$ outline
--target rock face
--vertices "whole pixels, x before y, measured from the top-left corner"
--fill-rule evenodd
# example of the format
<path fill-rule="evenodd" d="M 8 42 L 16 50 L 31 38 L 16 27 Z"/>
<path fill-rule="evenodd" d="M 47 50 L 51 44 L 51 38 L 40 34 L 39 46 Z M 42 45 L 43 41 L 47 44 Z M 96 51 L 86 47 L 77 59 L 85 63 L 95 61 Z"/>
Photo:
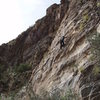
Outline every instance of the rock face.
<path fill-rule="evenodd" d="M 22 62 L 31 62 L 34 57 L 32 56 L 37 55 L 36 53 L 35 55 L 36 51 L 37 51 L 38 55 L 43 56 L 43 52 L 45 52 L 48 48 L 49 45 L 50 47 L 51 42 L 54 37 L 57 30 L 65 14 L 68 9 L 68 4 L 63 5 L 63 7 L 60 5 L 55 4 L 53 5 L 47 9 L 47 13 L 46 16 L 41 19 L 37 21 L 35 25 L 29 28 L 15 39 L 16 40 L 13 40 L 6 44 L 3 44 L 0 48 L 0 57 L 2 57 L 5 61 L 9 63 L 9 65 L 13 65 L 11 66 L 18 64 Z M 42 60 L 39 58 L 42 58 L 43 57 L 38 57 L 38 59 Z M 63 10 L 64 9 L 66 10 Z"/>
<path fill-rule="evenodd" d="M 12 67 L 12 70 L 17 64 L 17 66 L 21 64 L 22 63 L 27 63 L 32 66 L 33 69 L 38 66 L 38 65 L 42 59 L 45 52 L 47 52 L 50 45 L 55 36 L 61 22 L 64 16 L 68 9 L 69 4 L 62 4 L 64 5 L 58 4 L 60 5 L 54 4 L 48 8 L 46 16 L 45 16 L 37 21 L 36 22 L 34 26 L 30 27 L 25 31 L 21 34 L 15 39 L 6 44 L 2 44 L 0 47 L 0 64 L 6 67 L 7 68 Z M 2 85 L 5 85 L 6 83 L 5 84 L 0 81 L 1 86 Z M 0 92 L 4 90 L 0 89 Z"/>
<path fill-rule="evenodd" d="M 61 4 L 57 5 L 56 3 L 47 9 L 47 15 L 41 19 L 37 21 L 35 25 L 24 32 L 16 39 L 7 44 L 2 45 L 0 48 L 0 58 L 4 59 L 4 61 L 7 61 L 8 65 L 15 65 L 24 62 L 30 63 L 33 67 L 34 68 L 31 76 L 30 81 L 32 89 L 35 93 L 40 94 L 41 90 L 41 89 L 45 89 L 47 91 L 52 91 L 57 88 L 67 91 L 65 90 L 69 87 L 78 93 L 78 91 L 82 100 L 99 100 L 100 95 L 99 90 L 100 92 L 100 72 L 97 76 L 93 74 L 93 69 L 95 66 L 95 61 L 92 61 L 91 58 L 92 55 L 90 51 L 90 45 L 87 40 L 87 38 L 86 38 L 88 34 L 92 34 L 95 32 L 99 32 L 100 24 L 100 6 L 97 6 L 100 1 L 98 0 L 71 0 L 67 2 L 67 0 L 61 0 Z M 60 45 L 58 42 L 62 36 L 65 36 L 65 46 L 61 49 L 60 50 Z M 25 100 L 27 99 L 22 99 Z"/>

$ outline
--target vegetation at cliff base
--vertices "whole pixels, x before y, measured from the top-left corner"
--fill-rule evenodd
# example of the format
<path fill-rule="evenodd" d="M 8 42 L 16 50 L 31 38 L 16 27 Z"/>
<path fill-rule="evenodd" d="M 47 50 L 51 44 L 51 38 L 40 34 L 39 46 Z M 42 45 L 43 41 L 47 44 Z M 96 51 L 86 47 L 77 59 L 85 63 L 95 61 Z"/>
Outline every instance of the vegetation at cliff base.
<path fill-rule="evenodd" d="M 96 32 L 93 33 L 95 34 L 89 35 L 89 38 L 88 39 L 91 47 L 90 51 L 91 49 L 91 54 L 92 54 L 91 58 L 90 58 L 92 62 L 95 62 L 95 64 L 93 68 L 92 72 L 95 77 L 100 75 L 100 33 Z"/>
<path fill-rule="evenodd" d="M 80 100 L 79 97 L 79 95 L 75 93 L 76 92 L 71 89 L 65 90 L 67 91 L 63 94 L 62 92 L 63 91 L 58 88 L 54 90 L 55 91 L 49 92 L 45 91 L 44 88 L 42 91 L 41 89 L 40 95 L 36 95 L 32 90 L 32 92 L 28 94 L 30 99 L 31 100 Z"/>
<path fill-rule="evenodd" d="M 91 46 L 91 52 L 93 55 L 94 60 L 98 61 L 97 62 L 97 65 L 100 65 L 100 34 L 96 32 L 97 33 L 95 33 L 91 36 L 89 38 L 89 42 Z"/>
<path fill-rule="evenodd" d="M 31 70 L 32 68 L 29 64 L 25 64 L 24 63 L 20 64 L 20 65 L 15 67 L 14 71 L 17 73 L 20 73 Z"/>

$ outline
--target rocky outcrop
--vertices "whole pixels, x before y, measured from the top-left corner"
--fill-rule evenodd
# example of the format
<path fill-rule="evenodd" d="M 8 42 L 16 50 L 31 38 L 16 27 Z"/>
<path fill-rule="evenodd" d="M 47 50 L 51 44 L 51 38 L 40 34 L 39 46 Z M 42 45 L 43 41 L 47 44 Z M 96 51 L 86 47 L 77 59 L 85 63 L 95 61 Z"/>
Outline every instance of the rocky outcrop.
<path fill-rule="evenodd" d="M 93 69 L 95 65 L 93 61 L 90 60 L 91 58 L 90 46 L 86 38 L 86 36 L 90 33 L 96 32 L 98 28 L 97 28 L 100 22 L 100 15 L 99 10 L 100 8 L 96 7 L 98 2 L 94 0 L 88 1 L 83 0 L 83 1 L 72 0 L 71 2 L 70 0 L 70 5 L 68 10 L 62 22 L 48 51 L 41 61 L 37 69 L 34 70 L 32 76 L 31 75 L 32 83 L 33 91 L 34 91 L 39 94 L 41 90 L 41 89 L 45 89 L 47 91 L 52 91 L 56 88 L 65 89 L 65 90 L 69 87 L 73 89 L 80 94 L 82 99 L 85 100 L 100 100 L 98 99 L 100 95 L 99 92 L 100 91 L 99 88 L 100 87 L 99 82 L 100 84 L 99 77 L 100 79 L 99 75 L 95 76 L 93 73 Z M 59 48 L 59 44 L 56 43 L 60 40 L 60 39 L 63 35 L 64 36 L 66 37 L 65 41 L 66 45 L 62 50 Z"/>
<path fill-rule="evenodd" d="M 61 4 L 54 4 L 47 9 L 47 15 L 41 19 L 37 21 L 35 25 L 24 32 L 16 39 L 11 43 L 12 41 L 4 46 L 0 46 L 0 51 L 4 53 L 0 53 L 1 57 L 2 57 L 11 65 L 15 65 L 24 62 L 30 63 L 33 68 L 32 74 L 28 84 L 27 85 L 28 87 L 23 89 L 18 93 L 18 97 L 16 97 L 16 100 L 29 100 L 29 98 L 28 93 L 32 94 L 31 90 L 32 92 L 33 90 L 36 94 L 40 94 L 42 89 L 43 89 L 51 93 L 54 90 L 58 88 L 64 92 L 69 88 L 70 88 L 74 91 L 79 94 L 80 98 L 80 100 L 99 100 L 100 95 L 99 90 L 100 92 L 100 73 L 99 73 L 95 75 L 93 71 L 94 71 L 95 65 L 96 62 L 91 60 L 92 54 L 90 51 L 91 46 L 90 45 L 87 39 L 88 34 L 92 34 L 96 32 L 100 33 L 99 31 L 100 27 L 100 7 L 99 5 L 100 1 L 98 0 L 71 0 L 69 1 L 65 0 L 61 0 Z M 65 46 L 61 49 L 60 50 L 60 45 L 58 41 L 59 41 L 62 36 L 65 36 Z M 10 54 L 8 55 L 6 57 L 6 54 Z M 24 94 L 24 96 L 20 95 Z"/>
<path fill-rule="evenodd" d="M 57 30 L 62 20 L 62 19 L 68 8 L 68 4 L 64 4 L 63 8 L 61 5 L 59 5 L 55 4 L 51 6 L 47 9 L 47 12 L 46 16 L 41 19 L 40 18 L 37 22 L 36 20 L 36 24 L 28 29 L 20 35 L 14 40 L 13 40 L 6 44 L 3 44 L 0 48 L 0 57 L 4 57 L 10 65 L 14 65 L 18 64 L 22 62 L 30 62 L 31 64 L 32 59 L 34 58 L 33 56 L 38 54 L 34 54 L 37 49 L 38 51 L 37 53 L 40 53 L 37 55 L 40 55 L 48 49 L 48 46 L 50 46 L 51 42 L 55 35 L 55 33 Z M 39 52 L 39 48 L 40 50 L 41 48 L 41 52 Z M 37 58 L 41 58 L 43 57 L 39 57 Z M 44 47 L 41 46 L 45 45 L 44 46 Z M 42 43 L 44 44 L 39 44 Z M 31 60 L 29 60 L 30 58 Z M 64 9 L 66 10 L 63 10 Z"/>
<path fill-rule="evenodd" d="M 21 34 L 15 39 L 6 44 L 2 44 L 0 47 L 0 64 L 5 65 L 6 65 L 6 68 L 12 67 L 12 69 L 16 66 L 20 65 L 22 63 L 28 63 L 31 67 L 32 65 L 32 69 L 35 69 L 42 59 L 45 52 L 47 52 L 49 47 L 51 44 L 52 40 L 53 40 L 57 30 L 58 29 L 61 22 L 65 14 L 68 9 L 68 4 L 60 5 L 62 4 L 56 5 L 58 4 L 55 4 L 48 8 L 46 16 L 45 16 L 37 21 L 36 22 L 34 26 L 30 27 L 25 31 Z M 1 82 L 0 84 L 2 84 Z M 64 9 L 66 10 L 63 10 Z"/>

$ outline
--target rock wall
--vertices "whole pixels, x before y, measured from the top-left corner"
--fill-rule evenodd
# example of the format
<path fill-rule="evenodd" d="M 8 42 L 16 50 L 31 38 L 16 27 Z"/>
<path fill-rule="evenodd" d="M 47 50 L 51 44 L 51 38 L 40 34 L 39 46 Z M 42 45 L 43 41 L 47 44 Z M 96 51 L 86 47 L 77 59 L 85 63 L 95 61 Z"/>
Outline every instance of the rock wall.
<path fill-rule="evenodd" d="M 9 70 L 9 69 L 13 70 L 15 66 L 19 66 L 22 63 L 28 63 L 31 67 L 32 65 L 32 69 L 35 69 L 38 65 L 42 59 L 45 52 L 47 52 L 50 45 L 53 40 L 55 35 L 56 35 L 56 31 L 57 31 L 62 20 L 65 14 L 68 9 L 68 3 L 64 4 L 55 4 L 51 6 L 48 8 L 46 16 L 45 16 L 37 21 L 36 21 L 35 25 L 30 27 L 25 31 L 21 34 L 15 39 L 6 44 L 2 44 L 0 47 L 0 64 L 6 68 L 6 70 Z M 2 83 L 0 80 L 0 85 L 4 86 L 5 85 L 10 83 L 8 82 Z M 0 93 L 3 92 L 4 92 L 4 87 L 3 87 L 0 89 Z M 10 78 L 8 77 L 8 81 L 9 80 Z M 6 76 L 4 75 L 3 75 L 1 76 Z M 7 71 L 5 72 L 8 73 Z M 11 71 L 10 73 L 12 73 Z M 6 75 L 8 76 L 10 75 Z M 8 90 L 7 88 L 6 90 Z"/>
<path fill-rule="evenodd" d="M 40 94 L 41 90 L 43 89 L 49 92 L 51 92 L 56 89 L 58 88 L 64 91 L 65 91 L 69 88 L 70 88 L 77 93 L 80 94 L 80 98 L 83 100 L 99 100 L 100 94 L 100 74 L 96 75 L 93 74 L 93 69 L 95 66 L 95 61 L 91 60 L 92 55 L 90 49 L 91 47 L 87 39 L 88 34 L 92 35 L 95 31 L 96 32 L 100 33 L 99 31 L 100 27 L 100 1 L 98 0 L 68 0 L 70 1 L 65 0 L 61 0 L 61 4 L 57 5 L 56 3 L 47 9 L 47 15 L 41 19 L 37 21 L 35 25 L 31 27 L 17 38 L 13 44 L 9 43 L 4 46 L 1 46 L 4 48 L 3 51 L 4 53 L 0 53 L 1 57 L 3 57 L 12 65 L 21 63 L 22 62 L 27 62 L 34 66 L 31 77 L 28 84 L 31 88 L 36 94 Z M 27 90 L 23 89 L 25 93 L 23 94 L 26 96 L 21 96 L 21 95 L 23 91 L 19 91 L 19 99 L 18 96 L 16 100 L 29 100 L 28 96 L 26 94 L 32 90 L 28 89 L 27 93 L 26 91 Z M 61 36 L 65 36 L 65 45 L 61 50 L 59 40 L 63 37 Z M 9 51 L 5 50 L 5 48 L 9 48 L 9 44 L 10 45 L 12 49 L 9 49 L 11 53 L 7 53 Z M 7 54 L 9 54 L 8 58 L 5 57 L 6 52 Z M 2 50 L 0 46 L 0 48 L 1 52 Z M 13 52 L 11 51 L 14 50 Z"/>
<path fill-rule="evenodd" d="M 31 75 L 32 83 L 33 91 L 34 91 L 39 94 L 41 91 L 41 89 L 45 89 L 47 91 L 51 91 L 57 88 L 59 88 L 65 90 L 69 87 L 80 94 L 82 99 L 85 100 L 99 100 L 100 94 L 99 95 L 100 88 L 99 90 L 100 84 L 99 78 L 100 79 L 99 75 L 97 76 L 93 75 L 92 70 L 93 72 L 93 67 L 95 66 L 95 62 L 94 62 L 90 60 L 92 55 L 90 51 L 90 45 L 87 40 L 87 38 L 86 38 L 89 33 L 92 34 L 92 33 L 97 31 L 97 27 L 99 26 L 100 20 L 100 13 L 99 11 L 100 7 L 97 7 L 98 2 L 100 2 L 100 1 L 94 0 L 79 0 L 81 1 L 75 0 L 71 0 L 70 3 L 69 8 L 56 34 L 54 39 L 51 44 L 48 51 L 43 57 L 43 58 L 37 68 L 38 69 L 33 70 L 32 77 Z M 60 50 L 60 45 L 58 42 L 62 36 L 65 36 L 66 37 L 65 42 L 65 47 L 61 49 Z"/>
<path fill-rule="evenodd" d="M 13 66 L 14 65 L 19 64 L 23 62 L 33 63 L 32 62 L 32 58 L 34 61 L 34 57 L 32 56 L 37 55 L 33 53 L 37 53 L 35 51 L 40 49 L 44 51 L 43 52 L 42 51 L 40 52 L 38 51 L 39 54 L 44 54 L 42 53 L 45 52 L 48 48 L 48 41 L 50 46 L 52 39 L 53 39 L 58 28 L 65 14 L 68 9 L 68 5 L 67 3 L 65 4 L 60 5 L 62 4 L 57 5 L 59 4 L 54 4 L 47 9 L 47 14 L 43 18 L 38 20 L 39 21 L 36 21 L 35 25 L 29 28 L 21 34 L 15 39 L 6 44 L 1 45 L 0 48 L 0 57 L 2 58 L 11 65 Z M 43 45 L 44 43 L 44 47 L 42 47 Z M 37 57 L 40 58 L 42 57 Z M 64 9 L 66 10 L 63 10 Z M 43 50 L 44 49 L 46 50 Z"/>

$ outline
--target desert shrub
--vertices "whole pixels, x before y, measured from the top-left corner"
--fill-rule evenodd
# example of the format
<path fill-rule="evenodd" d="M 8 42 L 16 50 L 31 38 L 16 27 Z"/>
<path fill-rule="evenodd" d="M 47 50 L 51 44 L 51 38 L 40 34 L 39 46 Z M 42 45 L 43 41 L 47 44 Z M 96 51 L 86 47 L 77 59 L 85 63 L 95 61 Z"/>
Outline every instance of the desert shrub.
<path fill-rule="evenodd" d="M 20 65 L 15 67 L 14 71 L 17 73 L 20 73 L 25 72 L 31 70 L 32 67 L 28 64 L 20 64 Z"/>
<path fill-rule="evenodd" d="M 100 34 L 96 32 L 93 33 L 95 34 L 90 35 L 89 33 L 88 38 L 88 40 L 90 44 L 91 48 L 90 48 L 92 56 L 90 58 L 91 61 L 95 61 L 95 65 L 92 71 L 92 72 L 94 76 L 98 76 L 100 73 Z"/>
<path fill-rule="evenodd" d="M 97 2 L 97 7 L 100 7 L 100 2 Z"/>
<path fill-rule="evenodd" d="M 79 95 L 76 93 L 74 93 L 76 92 L 71 89 L 68 89 L 65 94 L 60 100 L 79 100 Z"/>
<path fill-rule="evenodd" d="M 35 95 L 35 92 L 33 97 L 31 97 L 31 100 L 80 100 L 78 95 L 74 93 L 71 89 L 67 90 L 65 94 L 63 96 L 62 93 L 60 92 L 63 92 L 59 89 L 56 90 L 58 91 L 52 91 L 54 92 L 50 93 L 46 91 L 42 91 L 41 90 L 42 94 L 41 96 Z"/>
<path fill-rule="evenodd" d="M 83 19 L 83 22 L 87 22 L 89 18 L 88 14 L 85 14 L 82 19 Z"/>
<path fill-rule="evenodd" d="M 100 67 L 99 66 L 95 66 L 93 69 L 93 73 L 95 76 L 99 74 L 100 74 Z"/>
<path fill-rule="evenodd" d="M 82 31 L 84 27 L 84 23 L 82 22 L 81 21 L 79 28 L 81 31 Z"/>
<path fill-rule="evenodd" d="M 95 33 L 92 35 L 90 35 L 88 39 L 91 46 L 91 53 L 93 54 L 92 59 L 93 61 L 93 59 L 97 61 L 97 65 L 100 65 L 100 34 L 99 33 Z"/>
<path fill-rule="evenodd" d="M 83 70 L 85 69 L 81 66 L 78 70 L 81 72 L 85 71 Z"/>
<path fill-rule="evenodd" d="M 79 29 L 82 31 L 84 28 L 89 19 L 89 16 L 87 10 L 86 12 L 85 10 L 84 15 L 82 15 L 82 20 L 80 24 Z"/>

